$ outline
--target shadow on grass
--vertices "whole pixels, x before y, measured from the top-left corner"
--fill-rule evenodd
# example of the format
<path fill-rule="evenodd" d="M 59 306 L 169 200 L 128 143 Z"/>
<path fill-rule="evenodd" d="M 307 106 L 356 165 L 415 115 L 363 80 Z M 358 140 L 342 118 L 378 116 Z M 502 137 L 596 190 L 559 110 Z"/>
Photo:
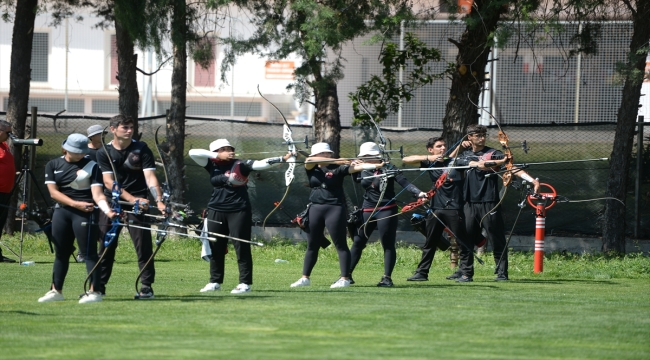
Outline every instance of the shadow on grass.
<path fill-rule="evenodd" d="M 0 310 L 0 314 L 13 314 L 28 315 L 39 316 L 43 314 L 38 313 L 30 312 L 19 310 Z"/>
<path fill-rule="evenodd" d="M 179 295 L 175 296 L 171 295 L 156 295 L 154 299 L 134 299 L 133 297 L 129 298 L 121 298 L 109 299 L 113 302 L 132 302 L 134 301 L 146 303 L 152 302 L 171 301 L 189 302 L 204 301 L 221 301 L 233 299 L 236 300 L 248 300 L 272 298 L 274 296 L 256 295 L 249 294 L 241 296 L 227 294 L 227 296 L 199 295 Z"/>
<path fill-rule="evenodd" d="M 515 280 L 511 279 L 506 283 L 511 283 L 515 284 L 520 283 L 527 283 L 539 285 L 547 284 L 551 284 L 555 285 L 560 284 L 580 283 L 589 284 L 595 284 L 616 285 L 620 285 L 620 283 L 612 280 L 578 279 L 554 279 L 550 280 L 544 279 L 521 279 Z"/>

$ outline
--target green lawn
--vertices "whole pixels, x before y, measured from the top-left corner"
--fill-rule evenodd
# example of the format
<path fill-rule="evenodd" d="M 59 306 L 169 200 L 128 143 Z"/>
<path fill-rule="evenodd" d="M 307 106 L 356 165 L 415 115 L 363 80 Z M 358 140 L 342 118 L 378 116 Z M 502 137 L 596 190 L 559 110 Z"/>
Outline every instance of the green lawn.
<path fill-rule="evenodd" d="M 368 247 L 354 277 L 357 284 L 343 290 L 330 290 L 329 286 L 338 276 L 336 252 L 330 248 L 322 252 L 309 288 L 290 289 L 289 284 L 300 277 L 304 244 L 290 245 L 277 240 L 272 245 L 254 250 L 255 270 L 253 290 L 250 294 L 232 296 L 229 292 L 237 283 L 236 260 L 232 248 L 228 255 L 224 291 L 207 295 L 198 292 L 208 281 L 208 264 L 198 258 L 198 242 L 169 239 L 160 250 L 154 300 L 132 300 L 137 265 L 129 241 L 122 241 L 118 251 L 118 261 L 103 303 L 77 304 L 76 298 L 83 288 L 84 268 L 83 264 L 72 264 L 64 291 L 66 302 L 39 304 L 36 300 L 48 290 L 53 259 L 41 237 L 27 236 L 25 243 L 25 259 L 38 262 L 33 266 L 1 264 L 0 289 L 0 354 L 2 358 L 99 358 L 116 359 L 169 358 L 302 359 L 345 358 L 370 359 L 493 358 L 498 359 L 587 358 L 650 359 L 650 258 L 631 254 L 624 259 L 595 256 L 551 255 L 546 258 L 544 274 L 532 274 L 532 254 L 515 254 L 511 260 L 510 283 L 494 283 L 490 256 L 485 255 L 486 265 L 477 267 L 475 282 L 468 284 L 456 284 L 443 278 L 450 273 L 447 253 L 438 254 L 428 282 L 412 283 L 404 281 L 416 267 L 420 250 L 410 247 L 399 247 L 394 289 L 375 287 L 382 274 L 381 248 L 375 243 Z M 2 241 L 17 249 L 18 239 L 4 236 Z M 289 263 L 274 263 L 275 258 L 287 259 Z"/>

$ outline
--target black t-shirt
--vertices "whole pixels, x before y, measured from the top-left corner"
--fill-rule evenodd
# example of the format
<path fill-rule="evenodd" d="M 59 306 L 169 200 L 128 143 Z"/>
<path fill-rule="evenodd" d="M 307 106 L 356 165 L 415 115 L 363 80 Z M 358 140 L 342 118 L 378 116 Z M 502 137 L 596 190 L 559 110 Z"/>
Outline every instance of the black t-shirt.
<path fill-rule="evenodd" d="M 476 169 L 469 169 L 467 172 L 465 188 L 465 201 L 470 203 L 499 202 L 499 185 L 501 178 L 497 175 L 486 177 L 487 174 L 495 174 L 492 170 L 485 171 Z M 471 161 L 475 161 L 497 159 L 502 159 L 504 154 L 500 151 L 487 146 L 478 152 L 474 152 L 470 149 L 463 152 L 460 157 Z"/>
<path fill-rule="evenodd" d="M 61 193 L 76 201 L 93 202 L 91 190 L 91 186 L 103 186 L 101 174 L 97 165 L 95 162 L 85 157 L 77 162 L 67 162 L 63 156 L 52 160 L 47 163 L 45 169 L 45 184 L 56 184 Z"/>
<path fill-rule="evenodd" d="M 249 198 L 247 184 L 249 174 L 253 171 L 252 166 L 254 160 L 243 160 L 217 161 L 210 159 L 204 168 L 210 173 L 210 181 L 213 186 L 213 191 L 207 206 L 211 209 L 222 212 L 230 212 L 246 210 L 250 210 L 251 206 Z M 233 177 L 237 180 L 233 183 L 229 182 L 229 178 L 233 171 L 236 175 Z"/>
<path fill-rule="evenodd" d="M 155 171 L 155 163 L 152 151 L 148 147 L 146 143 L 133 140 L 131 144 L 126 148 L 122 150 L 118 150 L 114 148 L 112 143 L 106 144 L 106 148 L 110 155 L 117 173 L 114 177 L 124 190 L 137 197 L 143 198 L 147 198 L 148 194 L 148 189 L 144 175 L 143 170 L 150 170 Z M 113 172 L 109 160 L 104 151 L 97 151 L 97 161 L 103 174 L 112 174 Z M 112 189 L 106 187 L 103 192 L 110 198 Z"/>
<path fill-rule="evenodd" d="M 428 171 L 432 184 L 432 189 L 436 190 L 434 197 L 431 200 L 431 207 L 434 209 L 459 210 L 463 208 L 464 202 L 464 171 L 457 169 L 441 169 Z M 457 166 L 465 166 L 470 162 L 464 159 L 457 159 L 455 162 L 453 158 L 442 162 L 434 161 L 422 161 L 419 167 L 426 168 L 431 168 Z M 440 187 L 436 189 L 436 183 L 443 174 L 447 174 L 444 182 Z"/>
<path fill-rule="evenodd" d="M 306 170 L 309 184 L 312 189 L 309 199 L 313 204 L 322 204 L 345 205 L 345 200 L 343 186 L 343 182 L 346 176 L 349 175 L 349 165 L 341 165 L 331 164 L 324 167 L 316 166 L 310 170 Z"/>
<path fill-rule="evenodd" d="M 363 170 L 362 172 L 352 174 L 354 181 L 358 182 L 365 190 L 363 206 L 364 209 L 372 209 L 379 205 L 378 207 L 395 204 L 395 195 L 394 184 L 396 180 L 403 188 L 405 188 L 413 194 L 419 194 L 420 190 L 409 182 L 403 174 L 399 174 L 394 177 L 388 178 L 387 186 L 381 204 L 377 204 L 381 194 L 381 190 L 380 186 L 382 178 L 362 179 L 365 177 L 386 173 L 386 170 L 398 170 L 393 164 L 388 164 L 377 170 Z"/>
<path fill-rule="evenodd" d="M 87 157 L 96 162 L 97 162 L 97 153 L 99 149 L 89 148 L 89 153 L 85 156 Z"/>

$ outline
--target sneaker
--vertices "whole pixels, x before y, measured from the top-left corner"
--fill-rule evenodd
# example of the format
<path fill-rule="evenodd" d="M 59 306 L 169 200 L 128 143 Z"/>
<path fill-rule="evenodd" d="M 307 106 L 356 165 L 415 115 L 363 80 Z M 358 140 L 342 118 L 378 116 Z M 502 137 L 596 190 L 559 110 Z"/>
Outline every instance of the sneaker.
<path fill-rule="evenodd" d="M 498 275 L 495 279 L 495 281 L 507 281 L 509 280 L 508 276 L 502 274 Z"/>
<path fill-rule="evenodd" d="M 350 281 L 342 278 L 340 278 L 340 279 L 330 286 L 330 288 L 340 288 L 349 287 L 350 285 Z"/>
<path fill-rule="evenodd" d="M 154 293 L 153 289 L 149 286 L 145 285 L 143 285 L 140 290 L 140 291 L 136 296 L 137 299 L 153 299 L 154 297 Z"/>
<path fill-rule="evenodd" d="M 51 290 L 48 292 L 42 297 L 38 299 L 38 302 L 41 303 L 56 301 L 61 301 L 65 300 L 63 294 L 55 290 Z"/>
<path fill-rule="evenodd" d="M 391 278 L 387 276 L 382 276 L 381 281 L 376 285 L 379 287 L 393 287 L 393 282 Z"/>
<path fill-rule="evenodd" d="M 350 285 L 355 284 L 355 282 L 350 274 L 349 279 Z"/>
<path fill-rule="evenodd" d="M 81 254 L 77 254 L 76 258 L 76 262 L 81 263 L 81 262 L 85 262 L 85 257 Z"/>
<path fill-rule="evenodd" d="M 458 271 L 456 271 L 451 275 L 446 277 L 447 280 L 455 280 L 459 279 L 462 275 L 462 272 Z"/>
<path fill-rule="evenodd" d="M 231 294 L 239 294 L 246 293 L 251 291 L 251 289 L 249 285 L 244 283 L 241 283 L 231 291 Z"/>
<path fill-rule="evenodd" d="M 471 277 L 465 276 L 467 275 L 463 275 L 457 279 L 456 278 L 456 282 L 462 283 L 469 282 L 473 282 L 473 278 Z"/>
<path fill-rule="evenodd" d="M 98 292 L 90 291 L 89 292 L 85 294 L 80 298 L 79 302 L 80 304 L 96 302 L 101 302 L 102 300 L 102 294 Z"/>
<path fill-rule="evenodd" d="M 428 281 L 428 275 L 425 275 L 418 272 L 417 271 L 414 275 L 408 278 L 407 277 L 407 281 Z"/>
<path fill-rule="evenodd" d="M 208 283 L 205 287 L 200 290 L 200 292 L 218 291 L 222 289 L 221 288 L 220 284 L 216 283 Z"/>
<path fill-rule="evenodd" d="M 310 286 L 310 279 L 308 278 L 301 277 L 299 280 L 291 284 L 290 287 L 294 288 L 297 287 L 301 287 Z"/>
<path fill-rule="evenodd" d="M 0 256 L 0 262 L 11 263 L 16 263 L 16 260 L 3 256 Z"/>

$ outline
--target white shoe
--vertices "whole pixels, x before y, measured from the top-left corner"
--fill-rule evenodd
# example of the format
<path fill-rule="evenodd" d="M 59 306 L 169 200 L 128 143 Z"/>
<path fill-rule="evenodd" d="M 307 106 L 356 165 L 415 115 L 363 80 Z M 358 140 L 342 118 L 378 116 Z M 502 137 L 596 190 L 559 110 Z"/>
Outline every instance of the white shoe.
<path fill-rule="evenodd" d="M 85 294 L 80 298 L 79 302 L 80 304 L 96 302 L 101 302 L 102 300 L 102 296 L 100 292 L 89 291 L 89 292 Z"/>
<path fill-rule="evenodd" d="M 310 279 L 308 278 L 301 277 L 299 280 L 291 284 L 290 287 L 294 288 L 295 287 L 299 287 L 310 286 Z"/>
<path fill-rule="evenodd" d="M 222 289 L 221 288 L 220 284 L 216 283 L 208 283 L 205 287 L 200 290 L 200 292 L 218 291 Z"/>
<path fill-rule="evenodd" d="M 330 286 L 330 288 L 340 288 L 349 287 L 350 285 L 350 281 L 342 278 L 340 278 L 340 279 Z"/>
<path fill-rule="evenodd" d="M 46 293 L 43 297 L 39 298 L 38 301 L 40 303 L 56 301 L 61 301 L 65 300 L 63 294 L 55 290 L 50 290 L 50 291 Z"/>
<path fill-rule="evenodd" d="M 231 291 L 231 294 L 240 294 L 250 292 L 251 290 L 250 286 L 246 284 L 242 283 L 235 288 Z"/>

